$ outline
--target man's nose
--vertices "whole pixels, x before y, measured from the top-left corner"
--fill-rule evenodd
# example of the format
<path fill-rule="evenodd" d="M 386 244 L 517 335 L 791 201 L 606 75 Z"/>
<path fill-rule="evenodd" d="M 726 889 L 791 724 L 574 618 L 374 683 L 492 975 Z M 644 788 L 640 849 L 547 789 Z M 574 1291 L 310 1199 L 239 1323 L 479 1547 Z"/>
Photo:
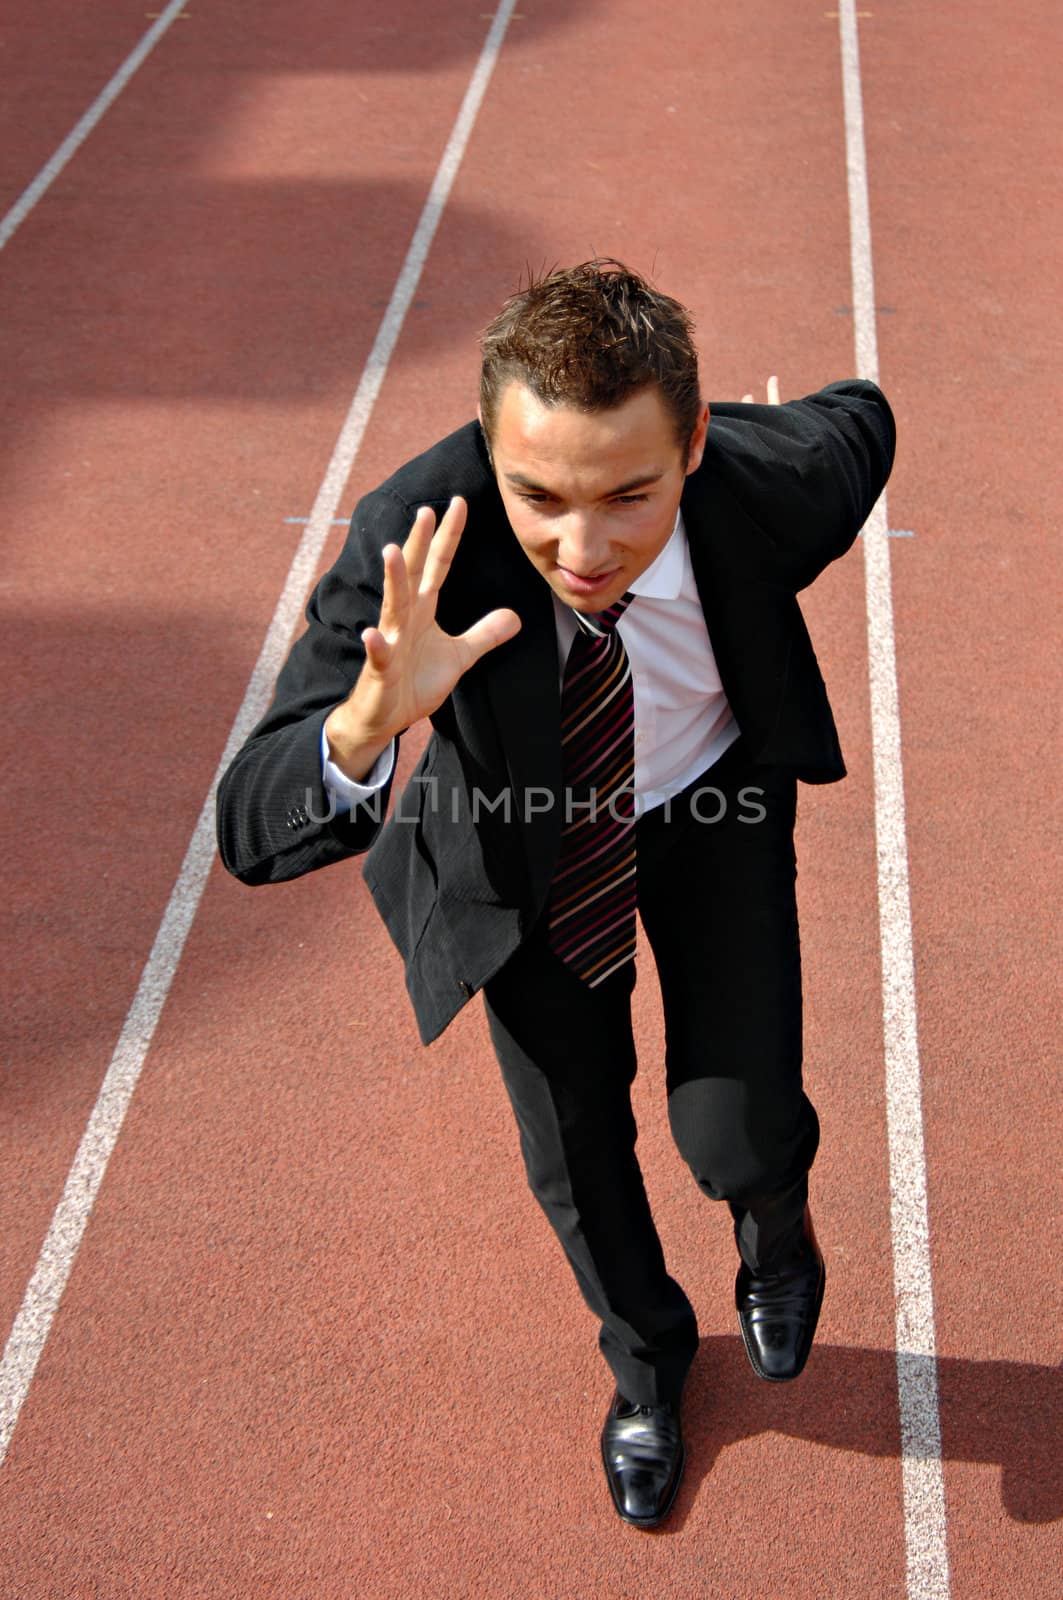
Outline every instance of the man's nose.
<path fill-rule="evenodd" d="M 559 534 L 558 564 L 581 576 L 588 576 L 602 566 L 608 555 L 608 545 L 603 531 L 596 528 L 593 513 L 570 512 L 564 519 Z"/>

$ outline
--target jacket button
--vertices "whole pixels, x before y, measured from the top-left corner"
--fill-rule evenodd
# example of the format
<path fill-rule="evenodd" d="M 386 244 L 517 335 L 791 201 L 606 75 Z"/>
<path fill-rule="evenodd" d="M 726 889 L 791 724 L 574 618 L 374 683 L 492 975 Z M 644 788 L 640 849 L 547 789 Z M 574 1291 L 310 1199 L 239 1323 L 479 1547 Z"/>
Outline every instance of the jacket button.
<path fill-rule="evenodd" d="M 460 991 L 466 1000 L 472 999 L 474 993 L 473 986 L 463 979 L 459 979 L 458 986 Z"/>

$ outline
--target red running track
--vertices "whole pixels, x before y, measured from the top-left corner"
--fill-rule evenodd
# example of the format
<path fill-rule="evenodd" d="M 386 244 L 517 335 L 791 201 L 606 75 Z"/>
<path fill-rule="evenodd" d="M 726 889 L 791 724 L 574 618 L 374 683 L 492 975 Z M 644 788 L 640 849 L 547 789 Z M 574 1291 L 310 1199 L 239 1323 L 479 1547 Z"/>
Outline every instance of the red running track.
<path fill-rule="evenodd" d="M 815 1204 L 832 1276 L 816 1351 L 800 1384 L 769 1390 L 750 1374 L 732 1320 L 729 1228 L 695 1191 L 666 1137 L 657 1002 L 649 966 L 638 992 L 640 1149 L 671 1265 L 694 1297 L 706 1336 L 686 1405 L 690 1465 L 674 1519 L 652 1539 L 615 1522 L 596 1456 L 608 1387 L 589 1321 L 530 1197 L 477 1007 L 423 1052 L 356 865 L 254 895 L 214 871 L 0 1476 L 0 1594 L 12 1600 L 81 1596 L 453 1597 L 861 1600 L 905 1595 L 863 574 L 858 552 L 819 582 L 806 608 L 841 726 L 850 780 L 801 797 L 801 903 L 807 975 L 809 1078 L 825 1127 Z M 489 25 L 478 5 L 375 0 L 234 9 L 193 0 L 2 254 L 5 771 L 8 775 L 0 1267 L 5 1332 L 13 1324 L 297 543 L 367 354 Z M 1058 1139 L 1054 1115 L 1057 700 L 1051 645 L 1061 582 L 1049 516 L 1061 478 L 1049 426 L 1059 404 L 1058 223 L 1050 207 L 1056 30 L 1045 8 L 892 3 L 859 16 L 882 378 L 898 414 L 902 447 L 889 496 L 893 561 L 952 1600 L 1047 1595 L 1060 1568 Z M 732 397 L 778 371 L 785 397 L 854 370 L 838 18 L 773 0 L 662 17 L 648 0 L 520 0 L 342 505 L 470 413 L 477 332 L 524 267 L 612 252 L 651 272 L 697 312 L 709 396 Z M 141 9 L 19 5 L 1 35 L 10 93 L 0 146 L 1 204 L 11 205 L 149 25 Z"/>

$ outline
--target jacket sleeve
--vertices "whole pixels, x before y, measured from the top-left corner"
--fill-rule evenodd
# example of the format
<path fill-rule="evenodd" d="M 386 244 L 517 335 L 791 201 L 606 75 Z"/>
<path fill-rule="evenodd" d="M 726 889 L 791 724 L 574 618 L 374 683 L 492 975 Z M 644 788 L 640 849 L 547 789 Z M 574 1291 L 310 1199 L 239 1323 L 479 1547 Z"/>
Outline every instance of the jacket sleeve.
<path fill-rule="evenodd" d="M 892 411 L 883 393 L 874 383 L 855 379 L 834 383 L 817 393 L 781 406 L 714 406 L 710 428 L 722 447 L 713 455 L 713 466 L 724 486 L 741 505 L 760 535 L 759 549 L 752 553 L 763 578 L 797 592 L 812 582 L 827 565 L 848 550 L 865 523 L 891 472 L 897 436 Z"/>
<path fill-rule="evenodd" d="M 362 630 L 378 620 L 382 601 L 383 549 L 388 542 L 404 542 L 412 515 L 400 497 L 385 489 L 367 496 L 357 505 L 342 554 L 313 591 L 306 612 L 306 629 L 293 646 L 278 679 L 271 707 L 232 761 L 220 783 L 217 798 L 217 841 L 226 870 L 248 885 L 286 880 L 367 850 L 384 820 L 391 783 L 368 803 L 336 815 L 322 781 L 321 728 L 331 709 L 347 697 L 363 665 Z"/>

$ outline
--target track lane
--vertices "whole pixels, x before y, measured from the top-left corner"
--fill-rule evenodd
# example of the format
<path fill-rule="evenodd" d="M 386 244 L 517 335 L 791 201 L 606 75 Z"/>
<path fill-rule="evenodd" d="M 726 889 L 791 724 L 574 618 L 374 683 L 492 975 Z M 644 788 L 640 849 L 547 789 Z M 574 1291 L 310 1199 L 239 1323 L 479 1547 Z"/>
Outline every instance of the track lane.
<path fill-rule="evenodd" d="M 212 889 L 104 1197 L 114 1194 L 122 1218 L 109 1248 L 96 1222 L 71 1292 L 78 1300 L 99 1273 L 100 1281 L 114 1283 L 118 1264 L 131 1236 L 141 1242 L 156 1264 L 152 1274 L 159 1282 L 159 1297 L 150 1309 L 139 1308 L 136 1292 L 122 1294 L 115 1319 L 108 1315 L 106 1340 L 112 1354 L 89 1394 L 72 1393 L 64 1376 L 72 1362 L 84 1325 L 75 1311 L 67 1310 L 48 1351 L 22 1428 L 29 1428 L 28 1436 L 16 1438 L 15 1453 L 26 1463 L 33 1460 L 35 1431 L 31 1418 L 49 1394 L 80 1422 L 79 1433 L 96 1440 L 109 1472 L 94 1471 L 79 1487 L 74 1459 L 70 1461 L 75 1476 L 65 1481 L 91 1520 L 91 1506 L 110 1497 L 124 1507 L 118 1538 L 122 1549 L 140 1548 L 148 1521 L 145 1507 L 157 1501 L 176 1461 L 203 1463 L 204 1432 L 196 1426 L 195 1443 L 185 1435 L 190 1397 L 200 1392 L 204 1375 L 204 1350 L 226 1349 L 226 1326 L 261 1330 L 251 1336 L 251 1347 L 265 1366 L 240 1378 L 222 1360 L 227 1377 L 224 1388 L 210 1380 L 214 1368 L 208 1364 L 206 1387 L 212 1391 L 210 1416 L 245 1413 L 259 1443 L 245 1455 L 246 1483 L 233 1482 L 233 1456 L 230 1446 L 209 1452 L 208 1484 L 190 1482 L 190 1466 L 181 1467 L 178 1479 L 193 1497 L 199 1515 L 207 1515 L 212 1528 L 211 1545 L 222 1548 L 221 1567 L 215 1570 L 230 1572 L 227 1563 L 247 1558 L 219 1533 L 218 1518 L 241 1525 L 247 1517 L 256 1528 L 275 1519 L 266 1517 L 261 1486 L 274 1484 L 280 1476 L 290 1517 L 284 1522 L 290 1530 L 292 1515 L 319 1525 L 343 1526 L 350 1533 L 350 1509 L 345 1510 L 344 1474 L 336 1482 L 301 1482 L 301 1434 L 277 1457 L 279 1419 L 262 1394 L 263 1372 L 285 1381 L 283 1352 L 293 1360 L 299 1339 L 306 1340 L 305 1324 L 292 1326 L 284 1288 L 290 1281 L 286 1271 L 281 1282 L 281 1307 L 272 1300 L 269 1286 L 255 1287 L 247 1262 L 257 1257 L 261 1228 L 271 1237 L 291 1238 L 290 1230 L 304 1212 L 290 1197 L 273 1194 L 269 1180 L 280 1162 L 308 1171 L 309 1149 L 294 1161 L 286 1139 L 278 1152 L 259 1125 L 250 1153 L 247 1149 L 247 1089 L 235 1096 L 227 1074 L 219 1083 L 214 1072 L 198 1079 L 194 1090 L 186 1067 L 182 1089 L 184 1112 L 179 1117 L 171 1104 L 158 1121 L 153 1107 L 154 1090 L 173 1070 L 163 1066 L 171 1018 L 184 1018 L 180 1028 L 182 1059 L 197 1059 L 201 1050 L 187 1039 L 187 1027 L 201 1013 L 214 1011 L 210 997 L 218 988 L 217 951 L 240 949 L 240 939 L 215 936 L 209 941 L 215 960 L 203 962 L 198 957 L 201 929 L 212 925 L 217 913 L 214 896 L 226 911 L 234 888 L 224 885 Z M 421 1263 L 403 1280 L 399 1316 L 383 1341 L 371 1321 L 358 1321 L 358 1345 L 369 1342 L 363 1358 L 352 1365 L 359 1378 L 358 1390 L 352 1395 L 347 1370 L 336 1366 L 336 1351 L 330 1344 L 317 1348 L 314 1358 L 327 1363 L 322 1377 L 329 1399 L 348 1427 L 354 1426 L 352 1407 L 383 1419 L 394 1412 L 401 1391 L 408 1421 L 399 1435 L 385 1423 L 374 1431 L 374 1452 L 389 1486 L 389 1503 L 399 1515 L 392 1534 L 377 1532 L 372 1551 L 374 1565 L 381 1564 L 394 1593 L 416 1592 L 418 1570 L 425 1574 L 441 1556 L 436 1544 L 428 1541 L 410 1558 L 411 1531 L 424 1524 L 419 1478 L 410 1476 L 411 1460 L 423 1451 L 427 1460 L 440 1462 L 428 1470 L 435 1480 L 440 1472 L 448 1449 L 445 1419 L 455 1415 L 457 1397 L 453 1393 L 453 1375 L 459 1369 L 465 1386 L 488 1385 L 485 1376 L 471 1376 L 461 1358 L 459 1337 L 430 1330 L 416 1308 L 426 1284 L 445 1300 L 444 1283 L 458 1270 L 459 1244 L 467 1241 L 453 1234 L 455 1204 L 474 1178 L 461 1158 L 435 1180 L 428 1180 L 426 1249 L 438 1253 L 439 1215 L 430 1207 L 433 1191 L 445 1206 L 446 1278 L 426 1271 Z M 793 1475 L 818 1408 L 808 1394 L 803 1403 L 796 1393 L 780 1410 L 778 1406 L 749 1411 L 756 1402 L 751 1378 L 744 1383 L 729 1311 L 730 1260 L 725 1227 L 716 1229 L 719 1258 L 711 1290 L 703 1294 L 710 1347 L 718 1350 L 718 1364 L 728 1367 L 735 1382 L 734 1396 L 715 1395 L 715 1372 L 700 1396 L 695 1392 L 692 1428 L 699 1425 L 710 1441 L 699 1468 L 692 1469 L 690 1495 L 694 1515 L 722 1506 L 741 1506 L 741 1490 L 750 1470 L 767 1471 L 766 1456 L 788 1498 L 794 1493 Z M 493 133 L 488 123 L 471 153 L 483 152 L 479 171 L 473 163 L 463 177 L 456 198 L 460 210 L 446 219 L 433 266 L 425 280 L 426 304 L 421 324 L 411 323 L 409 336 L 418 355 L 417 365 L 400 363 L 393 378 L 390 401 L 373 430 L 383 441 L 389 428 L 398 429 L 405 453 L 417 446 L 410 429 L 426 421 L 433 434 L 450 424 L 437 403 L 426 420 L 425 401 L 431 393 L 459 399 L 461 392 L 446 360 L 435 359 L 422 330 L 443 316 L 467 325 L 473 286 L 479 282 L 486 315 L 498 295 L 498 271 L 494 262 L 474 273 L 479 243 L 460 215 L 464 185 L 470 193 L 488 192 L 493 165 Z M 360 1095 L 354 1105 L 343 1107 L 343 1135 L 336 1150 L 363 1151 L 372 1172 L 374 1151 L 383 1148 L 395 1152 L 401 1169 L 416 1171 L 438 1104 L 422 1105 L 421 1054 L 416 1048 L 409 1019 L 395 1015 L 389 991 L 382 982 L 379 992 L 387 997 L 382 1010 L 367 1013 L 370 1038 L 379 1035 L 379 1047 L 395 1063 L 410 1060 L 408 1093 L 401 1100 L 401 1115 L 390 1107 L 390 1096 L 379 1105 L 380 1088 L 368 1106 Z M 603 1514 L 596 1474 L 587 1472 L 586 1446 L 598 1428 L 601 1380 L 584 1318 L 556 1263 L 551 1263 L 548 1240 L 536 1242 L 535 1219 L 524 1209 L 537 1272 L 552 1272 L 565 1341 L 586 1375 L 588 1440 L 565 1441 L 573 1460 L 562 1481 L 571 1484 L 581 1515 L 573 1521 L 578 1530 L 585 1516 Z M 313 931 L 320 913 L 327 927 L 344 929 L 350 926 L 341 919 L 349 889 L 337 880 L 284 888 L 267 911 L 256 912 L 255 927 L 261 916 L 276 922 L 277 956 L 293 981 L 301 960 L 313 969 Z M 276 1084 L 280 1080 L 285 1104 L 291 1092 L 292 1063 L 301 1061 L 308 1045 L 306 1014 L 293 1010 L 290 999 L 283 997 L 281 1015 L 267 1006 L 267 993 L 276 994 L 274 968 L 257 942 L 255 969 L 246 976 L 251 991 L 250 1021 L 269 1017 L 269 1032 L 285 1029 L 280 1057 L 270 1056 L 267 1079 Z M 700 256 L 711 258 L 715 250 L 725 250 L 741 228 L 734 211 L 742 198 L 748 207 L 753 199 L 753 184 L 735 174 L 731 162 L 715 167 L 719 192 L 713 210 L 729 220 L 726 234 L 718 239 L 711 229 L 702 232 L 695 249 L 668 264 L 674 276 L 692 275 L 696 281 Z M 663 1148 L 654 1151 L 654 1140 L 647 1134 L 647 1164 L 671 1174 L 673 1180 L 658 1200 L 667 1237 L 692 1239 L 698 1225 L 707 1228 L 688 1186 Z M 508 82 L 501 81 L 485 115 L 504 108 L 504 122 L 542 121 L 542 101 L 534 73 L 520 72 L 531 52 L 517 50 L 508 60 L 519 70 Z M 476 1103 L 477 1124 L 490 1117 L 497 1128 L 501 1112 L 492 1071 L 484 1066 L 482 1025 L 469 1018 L 443 1053 L 448 1066 L 441 1089 L 454 1075 L 456 1062 L 479 1061 L 484 1090 L 489 1097 L 484 1106 Z M 891 1430 L 878 1450 L 869 1443 L 862 1490 L 852 1486 L 850 1542 L 855 1545 L 860 1525 L 889 1490 Z M 202 1187 L 191 1191 L 193 1217 L 180 1223 L 171 1239 L 160 1229 L 160 1203 L 179 1184 L 181 1173 L 203 1172 Z M 551 235 L 560 254 L 585 253 L 589 247 L 569 240 L 567 231 L 587 236 L 586 199 L 574 195 L 566 207 L 554 208 Z M 390 1229 L 408 1221 L 410 1202 L 401 1187 L 391 1187 L 384 1205 L 385 1242 L 376 1243 L 373 1232 L 361 1248 L 367 1252 L 367 1266 L 387 1259 L 395 1252 Z M 394 958 L 384 950 L 377 932 L 364 928 L 364 914 L 349 928 L 349 938 L 360 954 L 360 970 L 394 979 Z M 585 61 L 594 35 L 589 29 L 580 50 L 578 36 L 570 63 L 550 59 L 555 91 L 562 100 L 571 100 L 581 85 L 586 90 Z M 156 1352 L 142 1365 L 143 1356 L 131 1359 L 130 1344 L 143 1351 L 147 1330 L 157 1325 L 157 1311 L 166 1303 L 181 1303 L 179 1288 L 192 1295 L 188 1319 L 181 1328 L 155 1335 Z M 232 1279 L 212 1266 L 211 1240 L 236 1186 L 244 1199 L 236 1203 L 237 1214 L 249 1207 L 251 1217 L 240 1222 L 229 1221 L 230 1238 L 236 1237 L 226 1253 L 233 1263 Z M 338 1242 L 350 1232 L 345 1197 L 314 1185 L 309 1209 L 330 1226 L 323 1231 Z M 749 94 L 753 84 L 739 80 L 713 111 L 712 135 L 719 138 L 740 119 L 743 99 Z M 497 1583 L 507 1583 L 506 1554 L 512 1557 L 513 1538 L 520 1539 L 519 1525 L 508 1538 L 478 1541 L 476 1547 Z M 467 1447 L 465 1471 L 471 1472 L 480 1497 L 491 1492 L 487 1477 L 496 1447 L 489 1440 Z M 507 1218 L 506 1234 L 513 1228 L 506 1212 L 513 1212 L 514 1152 L 491 1186 L 487 1202 Z M 525 1414 L 527 1398 L 520 1391 L 499 1397 L 496 1384 L 487 1389 L 503 1430 L 507 1416 L 515 1423 Z M 568 1570 L 575 1561 L 582 1571 L 586 1567 L 587 1553 L 571 1534 L 548 1557 L 548 1569 Z M 850 364 L 845 314 L 820 310 L 821 318 L 835 329 L 836 357 L 833 371 L 845 371 Z M 370 1550 L 355 1536 L 344 1553 L 342 1570 L 327 1579 L 315 1566 L 314 1583 L 343 1583 L 343 1573 L 370 1559 Z M 239 1049 L 240 1064 L 250 1070 L 250 1084 L 260 1084 L 266 1042 L 255 1028 L 256 1044 Z M 712 326 L 725 325 L 737 351 L 742 335 L 732 325 L 749 284 L 734 286 L 735 311 L 715 309 Z M 723 1516 L 723 1526 L 710 1523 L 710 1535 L 722 1535 L 721 1546 L 735 1552 L 731 1577 L 737 1578 L 740 1565 L 731 1512 Z M 692 94 L 696 84 L 675 51 L 655 65 L 676 75 L 676 86 Z M 747 354 L 751 367 L 785 367 L 773 346 L 780 328 L 764 329 L 765 349 L 760 360 Z M 455 1151 L 468 1146 L 460 1105 L 452 1107 L 445 1122 Z M 191 1564 L 203 1559 L 203 1543 L 183 1520 L 182 1559 Z M 805 356 L 809 388 L 822 377 L 823 346 L 817 341 Z M 136 1418 L 147 1405 L 153 1418 L 153 1435 L 131 1450 Z M 805 1549 L 792 1569 L 780 1572 L 780 1594 L 801 1582 L 801 1571 L 812 1553 Z M 500 1483 L 493 1488 L 495 1509 L 487 1522 L 496 1533 L 511 1493 Z M 379 1180 L 374 1173 L 367 1196 L 356 1186 L 350 1209 L 372 1213 L 370 1196 L 379 1194 Z M 631 179 L 648 187 L 660 146 L 651 144 L 644 166 Z M 367 482 L 379 476 L 372 437 L 361 465 Z M 450 1564 L 450 1583 L 459 1584 L 461 1567 L 449 1542 L 442 1546 L 442 1555 Z M 641 256 L 646 244 L 632 230 L 616 248 Z M 521 1319 L 514 1326 L 516 1304 L 510 1306 L 505 1324 L 510 1338 L 521 1344 L 523 1334 Z M 845 254 L 836 253 L 837 301 L 844 300 Z M 712 1468 L 713 1494 L 706 1498 L 694 1494 L 699 1477 Z M 781 1417 L 790 1417 L 775 1444 L 760 1437 L 763 1427 L 779 1427 Z M 524 1338 L 525 1359 L 533 1372 L 540 1360 L 533 1342 Z M 695 1282 L 705 1276 L 704 1249 L 693 1250 Z M 821 71 L 826 82 L 831 63 L 829 38 L 823 40 Z M 490 1329 L 497 1320 L 490 1316 L 498 1294 L 477 1310 Z M 521 1483 L 534 1504 L 544 1487 L 533 1478 Z M 454 365 L 471 366 L 468 346 L 455 347 Z M 555 1432 L 551 1416 L 539 1419 L 538 1428 L 543 1432 L 544 1445 Z M 615 208 L 617 196 L 603 196 L 602 223 L 616 226 L 609 214 L 609 199 Z M 680 1566 L 688 1582 L 697 1564 L 690 1550 Z M 333 1436 L 330 1449 L 341 1456 L 346 1448 L 343 1429 Z M 331 983 L 320 1005 L 310 999 L 310 1017 L 328 1009 Z M 229 1057 L 241 1032 L 225 1033 L 222 1051 Z M 750 381 L 749 366 L 722 387 L 744 386 Z M 355 1065 L 360 1080 L 365 1078 L 377 1051 Z M 897 1556 L 888 1547 L 878 1561 L 893 1570 Z M 559 1387 L 558 1374 L 541 1368 L 541 1381 Z M 508 1272 L 521 1277 L 521 1256 L 512 1257 Z M 345 1079 L 351 1065 L 343 1059 L 344 1044 L 336 1068 Z M 162 1531 L 151 1542 L 152 1559 L 159 1559 Z M 531 187 L 540 186 L 550 161 L 544 160 Z M 643 1027 L 653 1027 L 653 1007 L 643 1008 Z M 428 1365 L 417 1359 L 421 1341 L 428 1341 Z M 850 629 L 854 652 L 860 649 L 858 623 Z M 788 213 L 778 224 L 781 230 L 798 224 Z M 326 1259 L 327 1244 L 311 1252 L 316 1261 Z M 399 1126 L 404 1118 L 413 1130 L 402 1139 Z M 660 108 L 643 107 L 649 125 Z M 783 343 L 796 337 L 786 320 Z M 233 956 L 226 960 L 226 979 L 233 977 Z M 844 214 L 836 221 L 839 238 L 844 238 Z M 835 150 L 835 178 L 841 180 L 843 172 Z M 344 1300 L 340 1295 L 331 1320 L 342 1313 Z M 459 1324 L 456 1334 L 468 1340 L 471 1331 Z M 666 237 L 667 219 L 661 214 L 658 229 Z M 824 1487 L 819 1483 L 810 1495 L 812 1505 Z M 530 212 L 541 195 L 523 200 Z M 720 1578 L 728 1579 L 727 1557 L 724 1557 Z M 825 265 L 831 241 L 822 238 Z M 270 1103 L 260 1089 L 254 1103 Z M 887 1365 L 880 1368 L 889 1395 Z M 434 1520 L 440 1515 L 438 1502 L 429 1511 Z M 836 1459 L 828 1469 L 828 1476 L 840 1470 Z M 297 1281 L 306 1289 L 302 1268 L 297 1272 Z M 849 579 L 858 593 L 858 573 Z M 158 1131 L 166 1127 L 165 1141 L 161 1145 Z M 525 89 L 525 100 L 516 93 L 518 85 Z M 731 40 L 737 59 L 739 39 Z M 462 420 L 465 405 L 452 419 Z M 344 980 L 335 999 L 340 1005 Z M 888 1317 L 881 1318 L 888 1338 Z M 444 1420 L 432 1423 L 439 1409 Z M 498 1362 L 505 1346 L 496 1346 Z M 794 285 L 795 297 L 800 295 L 801 284 Z M 387 1300 L 387 1285 L 378 1291 Z M 204 1149 L 204 1130 L 211 1130 Z M 203 1504 L 205 1493 L 214 1510 Z M 486 1292 L 478 1282 L 478 1298 Z"/>
<path fill-rule="evenodd" d="M 375 181 L 386 207 L 361 207 L 357 233 L 344 207 L 303 208 L 299 252 L 270 256 L 278 225 L 267 183 L 253 204 L 220 173 L 205 188 L 176 132 L 198 130 L 194 165 L 200 165 L 216 86 L 193 71 L 157 109 L 131 178 L 120 161 L 107 212 L 96 197 L 77 251 L 51 252 L 48 235 L 70 237 L 83 200 L 60 187 L 48 199 L 45 228 L 21 234 L 4 257 L 5 290 L 26 312 L 7 329 L 5 363 L 25 380 L 7 399 L 15 420 L 7 436 L 14 464 L 4 489 L 3 525 L 15 543 L 5 577 L 5 669 L 14 698 L 5 722 L 6 763 L 20 774 L 10 818 L 21 820 L 22 851 L 3 863 L 3 891 L 17 913 L 4 950 L 9 970 L 21 974 L 8 1015 L 2 1263 L 5 1327 L 15 1312 L 224 741 L 222 719 L 236 708 L 299 533 L 284 517 L 310 510 L 302 500 L 323 469 L 322 440 L 333 435 L 380 318 L 372 302 L 385 304 L 469 74 L 459 61 L 441 72 L 431 105 L 413 78 L 398 84 L 369 61 L 363 82 L 327 102 L 336 137 L 364 163 L 399 116 L 420 148 L 404 182 Z M 294 275 L 316 281 L 324 310 L 317 321 L 273 315 Z M 228 355 L 215 370 L 213 331 L 242 313 L 250 361 L 240 377 Z M 170 171 L 168 216 L 160 227 L 157 183 Z M 145 110 L 157 88 L 147 67 L 139 91 Z M 276 92 L 262 112 L 271 131 L 279 115 Z M 109 174 L 103 129 L 94 150 Z M 206 226 L 198 258 L 186 243 Z M 242 286 L 246 276 L 260 289 L 257 305 Z M 28 939 L 42 956 L 27 969 Z M 208 40 L 214 71 L 225 66 Z"/>
<path fill-rule="evenodd" d="M 106 16 L 73 0 L 40 0 L 29 16 L 8 12 L 0 29 L 0 53 L 5 91 L 0 103 L 0 217 L 4 216 L 54 153 L 151 26 L 140 0 L 117 0 L 108 6 Z"/>
<path fill-rule="evenodd" d="M 1058 503 L 1061 472 L 1039 420 L 1059 407 L 1059 231 L 1048 203 L 1056 129 L 1044 92 L 1058 44 L 1058 20 L 1034 8 L 983 7 L 977 19 L 952 6 L 931 14 L 905 3 L 890 29 L 865 33 L 875 203 L 888 224 L 876 249 L 880 298 L 894 306 L 886 337 L 890 363 L 905 374 L 900 421 L 906 445 L 891 514 L 917 538 L 896 565 L 895 589 L 909 795 L 911 856 L 953 1594 L 991 1599 L 1051 1591 L 1060 1565 L 1063 1493 L 1054 1441 L 1060 1421 L 1058 1318 L 1045 1307 L 1059 1296 L 1045 1267 L 1058 1253 L 1058 1042 L 1058 809 L 1048 774 L 1060 737 L 1052 691 L 1061 575 L 1050 507 Z M 976 77 L 991 88 L 980 103 L 968 91 Z"/>

